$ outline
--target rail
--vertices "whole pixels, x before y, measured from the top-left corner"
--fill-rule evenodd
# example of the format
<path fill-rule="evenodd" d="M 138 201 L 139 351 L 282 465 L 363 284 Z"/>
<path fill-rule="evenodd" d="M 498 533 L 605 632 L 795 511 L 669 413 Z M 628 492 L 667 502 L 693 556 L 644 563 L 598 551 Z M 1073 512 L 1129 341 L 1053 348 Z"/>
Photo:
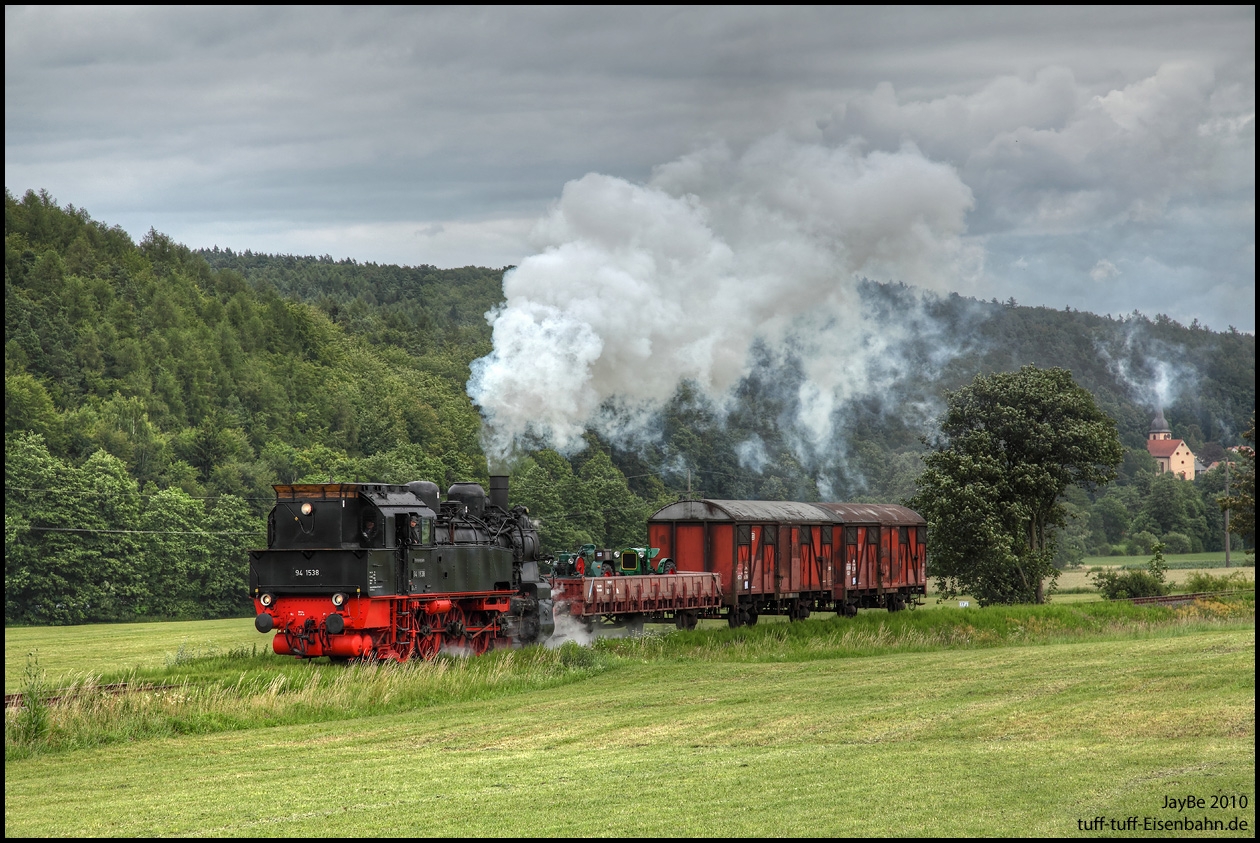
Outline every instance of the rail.
<path fill-rule="evenodd" d="M 1180 605 L 1211 597 L 1226 597 L 1245 594 L 1254 594 L 1253 590 L 1234 590 L 1221 592 L 1205 592 L 1157 596 L 1130 598 L 1125 598 L 1126 601 L 1136 604 Z"/>
<path fill-rule="evenodd" d="M 118 695 L 125 693 L 174 689 L 185 686 L 177 684 L 126 683 L 112 683 L 113 684 L 87 686 L 82 688 L 73 688 L 57 690 L 41 697 L 45 704 L 52 704 L 66 701 L 88 695 L 100 693 Z M 25 694 L 19 693 L 5 694 L 5 709 L 20 708 L 23 704 Z"/>

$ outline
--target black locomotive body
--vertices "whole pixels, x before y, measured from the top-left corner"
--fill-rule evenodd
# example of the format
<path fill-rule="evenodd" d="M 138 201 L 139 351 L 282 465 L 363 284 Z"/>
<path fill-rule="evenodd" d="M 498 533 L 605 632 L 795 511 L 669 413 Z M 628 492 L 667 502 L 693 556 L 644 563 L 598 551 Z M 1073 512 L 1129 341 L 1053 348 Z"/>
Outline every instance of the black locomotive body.
<path fill-rule="evenodd" d="M 538 573 L 539 537 L 524 507 L 508 508 L 506 477 L 492 477 L 490 498 L 476 483 L 457 483 L 441 501 L 437 485 L 423 480 L 407 484 L 339 483 L 274 486 L 278 499 L 268 521 L 268 548 L 250 552 L 250 587 L 257 611 L 255 626 L 261 633 L 276 632 L 272 646 L 277 653 L 306 657 L 406 659 L 431 658 L 443 650 L 481 654 L 492 648 L 532 642 L 549 636 L 553 628 L 550 586 Z"/>

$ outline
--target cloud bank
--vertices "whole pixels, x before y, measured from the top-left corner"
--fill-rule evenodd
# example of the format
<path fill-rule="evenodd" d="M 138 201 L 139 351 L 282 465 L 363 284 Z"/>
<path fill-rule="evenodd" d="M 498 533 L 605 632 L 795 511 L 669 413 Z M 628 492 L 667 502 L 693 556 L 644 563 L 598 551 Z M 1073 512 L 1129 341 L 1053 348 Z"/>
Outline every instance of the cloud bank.
<path fill-rule="evenodd" d="M 814 154 L 821 169 L 838 166 L 836 149 L 875 168 L 877 155 L 917 155 L 952 170 L 971 195 L 959 246 L 985 253 L 984 268 L 961 293 L 1105 313 L 1165 313 L 1181 321 L 1254 331 L 1254 7 L 998 7 L 890 9 L 875 7 L 520 7 L 5 7 L 6 185 L 16 191 L 43 188 L 140 238 L 152 226 L 191 246 L 344 256 L 384 263 L 507 266 L 546 249 L 528 233 L 565 185 L 595 172 L 678 197 L 690 189 L 703 199 L 718 240 L 733 239 L 713 190 L 658 183 L 660 162 L 687 162 L 724 147 L 753 192 L 749 153 L 777 135 L 799 157 Z M 830 225 L 828 198 L 797 188 L 797 197 L 773 196 L 758 204 L 800 218 L 816 202 Z M 875 238 L 848 243 L 844 264 L 889 265 Z M 710 179 L 722 169 L 708 160 L 699 170 Z M 946 255 L 946 271 L 967 258 Z"/>

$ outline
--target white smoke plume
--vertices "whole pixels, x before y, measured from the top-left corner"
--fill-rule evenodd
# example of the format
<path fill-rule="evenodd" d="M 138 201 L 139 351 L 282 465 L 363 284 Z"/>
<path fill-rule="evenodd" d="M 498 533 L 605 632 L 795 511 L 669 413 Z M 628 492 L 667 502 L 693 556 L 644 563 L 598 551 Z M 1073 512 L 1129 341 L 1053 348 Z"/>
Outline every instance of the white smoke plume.
<path fill-rule="evenodd" d="M 583 622 L 566 612 L 556 612 L 554 616 L 554 630 L 551 636 L 544 642 L 547 649 L 557 649 L 571 640 L 581 646 L 590 646 L 595 640 L 597 636 L 594 630 L 588 630 Z"/>
<path fill-rule="evenodd" d="M 896 279 L 938 291 L 965 289 L 982 272 L 983 249 L 965 238 L 965 216 L 973 203 L 972 193 L 951 166 L 931 161 L 910 144 L 895 152 L 864 152 L 857 143 L 828 147 L 775 134 L 738 153 L 719 143 L 657 168 L 646 185 L 594 173 L 567 184 L 553 210 L 534 229 L 536 253 L 504 276 L 505 303 L 487 316 L 493 327 L 494 352 L 474 363 L 468 390 L 485 417 L 485 448 L 492 460 L 507 459 L 523 436 L 563 450 L 579 447 L 583 430 L 592 426 L 615 439 L 628 436 L 687 379 L 718 404 L 750 369 L 749 351 L 754 342 L 801 359 L 807 382 L 800 389 L 800 426 L 817 445 L 831 436 L 833 412 L 841 401 L 868 388 L 870 362 L 885 361 L 907 327 L 895 317 L 878 325 L 863 314 L 857 290 L 859 276 Z"/>
<path fill-rule="evenodd" d="M 755 435 L 736 446 L 736 452 L 741 467 L 760 473 L 771 460 L 761 437 Z"/>
<path fill-rule="evenodd" d="M 603 638 L 625 638 L 633 635 L 626 626 L 609 626 L 596 623 L 588 630 L 585 621 L 563 611 L 557 611 L 554 616 L 554 632 L 543 644 L 548 649 L 558 649 L 570 641 L 584 647 L 589 647 L 597 640 Z"/>
<path fill-rule="evenodd" d="M 1120 382 L 1126 385 L 1137 400 L 1156 410 L 1167 409 L 1183 395 L 1193 395 L 1197 390 L 1199 374 L 1195 367 L 1183 362 L 1186 350 L 1147 337 L 1142 321 L 1134 319 L 1125 324 L 1122 346 L 1110 349 L 1103 343 L 1097 344 L 1098 351 Z"/>

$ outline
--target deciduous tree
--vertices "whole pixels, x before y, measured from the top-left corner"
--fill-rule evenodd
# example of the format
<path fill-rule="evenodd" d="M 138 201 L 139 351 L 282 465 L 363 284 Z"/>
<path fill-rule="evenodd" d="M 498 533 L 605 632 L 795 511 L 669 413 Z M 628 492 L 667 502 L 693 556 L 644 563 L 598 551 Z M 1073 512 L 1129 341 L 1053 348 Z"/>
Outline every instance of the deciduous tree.
<path fill-rule="evenodd" d="M 1016 372 L 977 376 L 971 384 L 946 395 L 947 406 L 938 440 L 931 443 L 916 495 L 908 502 L 928 520 L 930 568 L 942 593 L 969 593 L 983 604 L 1044 601 L 1046 580 L 1055 581 L 1053 528 L 1064 523 L 1063 493 L 1072 485 L 1090 487 L 1111 482 L 1124 455 L 1114 420 L 1099 410 L 1092 395 L 1073 381 L 1069 371 L 1026 366 Z"/>
<path fill-rule="evenodd" d="M 1255 482 L 1255 417 L 1253 412 L 1250 426 L 1243 436 L 1247 444 L 1228 454 L 1233 470 L 1227 495 L 1220 499 L 1221 508 L 1230 510 L 1230 531 L 1254 542 L 1255 524 L 1254 490 Z M 1248 551 L 1254 553 L 1254 546 Z"/>

